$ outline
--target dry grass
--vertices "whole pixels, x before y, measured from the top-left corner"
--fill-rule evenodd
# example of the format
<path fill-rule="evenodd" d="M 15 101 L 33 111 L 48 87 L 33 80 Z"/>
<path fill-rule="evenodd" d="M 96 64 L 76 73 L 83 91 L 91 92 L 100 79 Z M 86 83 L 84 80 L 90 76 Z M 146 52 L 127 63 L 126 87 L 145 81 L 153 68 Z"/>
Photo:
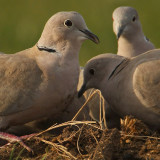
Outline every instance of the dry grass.
<path fill-rule="evenodd" d="M 142 159 L 142 160 L 154 158 L 156 160 L 160 157 L 160 135 L 149 130 L 148 127 L 139 120 L 138 120 L 133 117 L 127 117 L 123 120 L 121 120 L 121 131 L 115 130 L 102 129 L 102 122 L 106 125 L 105 116 L 105 111 L 104 100 L 99 90 L 95 90 L 89 97 L 85 103 L 80 109 L 71 121 L 65 122 L 61 124 L 55 124 L 47 129 L 40 132 L 29 137 L 25 137 L 24 143 L 22 140 L 18 142 L 24 145 L 21 146 L 14 143 L 2 147 L 0 151 L 0 159 L 4 160 L 9 159 L 37 160 L 42 159 L 62 159 L 66 160 L 73 159 L 108 159 L 109 157 L 112 159 Z M 99 94 L 100 118 L 100 123 L 98 124 L 94 121 L 75 121 L 76 118 L 86 105 L 97 92 Z M 57 135 L 48 132 L 58 129 L 63 128 L 63 132 L 61 132 Z M 34 153 L 30 153 L 23 148 L 22 146 L 31 147 Z"/>
<path fill-rule="evenodd" d="M 89 95 L 87 100 L 86 101 L 79 110 L 73 118 L 72 121 L 73 121 L 77 118 L 80 113 L 81 111 L 82 113 L 83 108 L 86 107 L 87 104 L 90 100 L 91 102 L 92 97 L 96 94 L 100 95 L 99 96 L 99 107 L 100 113 L 99 111 L 100 115 L 99 116 L 100 120 L 99 118 L 99 123 L 102 130 L 103 126 L 102 123 L 104 123 L 105 129 L 107 127 L 106 123 L 105 112 L 105 105 L 104 101 L 105 101 L 102 95 L 100 90 L 95 90 L 92 92 L 93 91 L 89 92 L 92 94 Z M 101 115 L 102 112 L 103 115 Z"/>

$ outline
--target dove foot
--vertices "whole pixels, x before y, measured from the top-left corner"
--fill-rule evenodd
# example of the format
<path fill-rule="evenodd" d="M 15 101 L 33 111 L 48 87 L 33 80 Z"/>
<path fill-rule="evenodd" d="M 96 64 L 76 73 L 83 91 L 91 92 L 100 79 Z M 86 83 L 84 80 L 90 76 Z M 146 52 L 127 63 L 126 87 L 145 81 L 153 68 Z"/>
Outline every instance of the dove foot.
<path fill-rule="evenodd" d="M 7 133 L 3 132 L 0 132 L 0 139 L 2 139 L 7 141 L 10 142 L 5 145 L 9 145 L 11 143 L 15 143 L 16 142 L 20 143 L 21 147 L 22 146 L 30 152 L 34 153 L 32 152 L 34 151 L 23 142 L 23 139 L 26 139 L 31 137 L 36 134 L 32 134 L 19 137 L 12 134 Z M 5 147 L 3 146 L 1 147 L 0 148 Z"/>

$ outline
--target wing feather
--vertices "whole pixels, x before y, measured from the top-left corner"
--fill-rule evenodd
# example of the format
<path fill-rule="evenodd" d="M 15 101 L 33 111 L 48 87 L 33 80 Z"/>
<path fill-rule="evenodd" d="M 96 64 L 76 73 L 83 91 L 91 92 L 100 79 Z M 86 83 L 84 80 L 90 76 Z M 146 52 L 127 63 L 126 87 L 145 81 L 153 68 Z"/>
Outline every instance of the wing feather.
<path fill-rule="evenodd" d="M 160 60 L 158 59 L 152 59 L 154 60 L 147 61 L 142 63 L 138 65 L 134 73 L 133 78 L 133 85 L 134 91 L 137 97 L 142 103 L 144 106 L 152 108 L 155 110 L 160 110 Z"/>
<path fill-rule="evenodd" d="M 34 96 L 35 93 L 42 80 L 41 76 L 42 72 L 39 68 L 35 60 L 27 57 L 23 55 L 16 54 L 14 55 L 1 55 L 0 58 L 0 115 L 7 115 L 19 112 L 25 110 L 30 107 L 31 107 L 33 102 Z"/>

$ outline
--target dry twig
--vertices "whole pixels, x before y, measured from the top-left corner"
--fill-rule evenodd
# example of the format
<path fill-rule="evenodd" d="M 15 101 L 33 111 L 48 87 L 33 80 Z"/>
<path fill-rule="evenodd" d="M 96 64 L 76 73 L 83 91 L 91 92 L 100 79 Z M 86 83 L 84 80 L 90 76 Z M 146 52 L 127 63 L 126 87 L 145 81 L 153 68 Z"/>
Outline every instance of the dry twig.
<path fill-rule="evenodd" d="M 70 158 L 77 159 L 77 158 L 73 156 L 70 152 L 67 151 L 67 148 L 61 145 L 54 143 L 51 142 L 43 139 L 43 138 L 36 137 L 34 138 L 38 139 L 43 142 L 47 144 L 51 145 L 56 149 L 61 152 L 66 154 L 65 156 L 64 154 L 65 158 L 67 154 L 68 155 Z M 63 154 L 61 155 L 63 156 Z"/>

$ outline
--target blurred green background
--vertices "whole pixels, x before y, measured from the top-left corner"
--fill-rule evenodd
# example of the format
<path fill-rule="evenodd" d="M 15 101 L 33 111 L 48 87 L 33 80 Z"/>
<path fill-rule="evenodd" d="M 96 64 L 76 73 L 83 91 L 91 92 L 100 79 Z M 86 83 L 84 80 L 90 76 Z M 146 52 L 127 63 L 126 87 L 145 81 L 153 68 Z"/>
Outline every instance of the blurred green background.
<path fill-rule="evenodd" d="M 117 49 L 117 44 L 115 35 L 113 34 L 112 25 L 112 13 L 114 9 L 120 6 L 130 6 L 134 7 L 138 11 L 145 35 L 154 43 L 156 47 L 159 47 L 160 31 L 160 17 L 159 19 L 160 11 L 160 1 L 158 0 L 146 1 L 148 0 L 57 0 L 59 1 L 53 0 L 0 0 L 0 51 L 7 53 L 14 53 L 21 50 L 32 47 L 38 40 L 40 36 L 44 26 L 47 20 L 54 14 L 59 11 L 69 11 L 73 10 L 81 13 L 85 20 L 89 29 L 93 32 L 99 36 L 101 43 L 97 45 L 87 40 L 83 45 L 80 52 L 80 64 L 83 65 L 92 57 L 99 54 L 103 53 L 108 52 L 116 53 Z"/>

